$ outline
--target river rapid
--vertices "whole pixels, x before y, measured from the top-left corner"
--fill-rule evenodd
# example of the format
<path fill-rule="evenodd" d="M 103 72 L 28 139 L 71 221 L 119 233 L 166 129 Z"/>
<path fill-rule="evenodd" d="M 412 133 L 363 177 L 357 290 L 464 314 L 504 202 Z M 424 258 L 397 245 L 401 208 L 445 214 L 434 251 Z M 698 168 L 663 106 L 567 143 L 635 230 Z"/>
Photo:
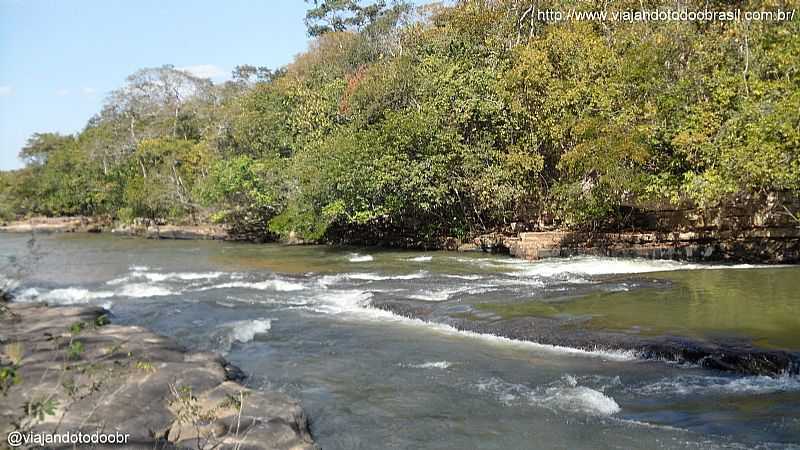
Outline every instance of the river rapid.
<path fill-rule="evenodd" d="M 370 301 L 406 299 L 445 306 L 451 315 L 502 316 L 533 314 L 580 320 L 589 326 L 650 335 L 673 334 L 700 340 L 733 337 L 763 348 L 800 352 L 800 267 L 724 266 L 626 259 L 574 258 L 529 262 L 479 253 L 403 252 L 309 246 L 295 247 L 200 241 L 160 241 L 97 235 L 66 234 L 37 236 L 32 246 L 29 235 L 0 233 L 0 248 L 5 276 L 15 280 L 16 301 L 45 301 L 52 304 L 93 304 L 108 307 L 117 323 L 141 325 L 175 338 L 191 349 L 218 351 L 250 376 L 245 383 L 256 389 L 280 389 L 299 399 L 309 415 L 312 433 L 323 449 L 511 449 L 800 448 L 800 379 L 793 376 L 769 377 L 737 375 L 639 358 L 635 353 L 613 349 L 582 350 L 519 341 L 457 330 L 445 324 L 429 323 L 370 307 Z"/>

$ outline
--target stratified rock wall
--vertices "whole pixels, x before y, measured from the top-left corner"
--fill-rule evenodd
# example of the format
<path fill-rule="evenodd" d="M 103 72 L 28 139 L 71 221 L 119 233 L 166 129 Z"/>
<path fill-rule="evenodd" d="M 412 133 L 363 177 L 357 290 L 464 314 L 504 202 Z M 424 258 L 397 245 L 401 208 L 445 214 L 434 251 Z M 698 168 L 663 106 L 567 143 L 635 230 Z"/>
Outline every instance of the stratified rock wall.
<path fill-rule="evenodd" d="M 800 262 L 800 224 L 788 211 L 800 211 L 800 200 L 788 194 L 772 194 L 738 199 L 729 205 L 706 209 L 691 208 L 675 209 L 663 208 L 637 212 L 633 220 L 641 227 L 636 231 L 602 232 L 547 231 L 541 232 L 522 232 L 515 236 L 486 236 L 478 240 L 483 248 L 505 248 L 512 255 L 526 259 L 537 259 L 546 257 L 583 255 L 616 256 L 705 261 L 792 263 Z"/>

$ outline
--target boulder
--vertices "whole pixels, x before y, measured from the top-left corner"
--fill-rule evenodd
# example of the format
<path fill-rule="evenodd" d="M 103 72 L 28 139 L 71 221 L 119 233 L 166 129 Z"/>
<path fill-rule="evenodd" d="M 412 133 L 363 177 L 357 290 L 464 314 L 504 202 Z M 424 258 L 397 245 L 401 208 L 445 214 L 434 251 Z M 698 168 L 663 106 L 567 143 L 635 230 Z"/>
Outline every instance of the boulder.
<path fill-rule="evenodd" d="M 7 433 L 14 428 L 42 432 L 117 432 L 129 434 L 129 448 L 151 448 L 195 447 L 199 441 L 209 448 L 276 449 L 317 449 L 311 437 L 306 416 L 298 402 L 279 392 L 253 391 L 231 380 L 241 380 L 244 374 L 217 354 L 206 352 L 190 352 L 172 340 L 155 334 L 141 327 L 108 324 L 107 311 L 96 307 L 50 307 L 40 304 L 11 304 L 0 317 L 0 364 L 15 371 L 17 384 L 7 384 L 0 406 L 0 430 Z"/>

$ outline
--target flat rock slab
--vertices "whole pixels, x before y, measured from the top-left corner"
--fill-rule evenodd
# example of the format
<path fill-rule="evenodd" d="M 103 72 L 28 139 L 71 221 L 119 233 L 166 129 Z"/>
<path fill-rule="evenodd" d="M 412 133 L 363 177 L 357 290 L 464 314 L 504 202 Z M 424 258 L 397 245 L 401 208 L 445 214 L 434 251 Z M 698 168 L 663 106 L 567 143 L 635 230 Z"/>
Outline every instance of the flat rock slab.
<path fill-rule="evenodd" d="M 797 374 L 800 370 L 800 353 L 755 348 L 744 342 L 700 342 L 676 336 L 652 337 L 590 329 L 584 326 L 580 320 L 567 320 L 534 316 L 506 319 L 492 316 L 481 318 L 465 318 L 448 316 L 443 303 L 432 304 L 428 302 L 404 300 L 382 300 L 372 302 L 373 307 L 390 311 L 396 314 L 425 321 L 448 324 L 456 329 L 549 345 L 554 345 L 592 351 L 600 349 L 630 351 L 643 359 L 652 359 L 697 365 L 709 369 L 733 372 L 748 375 L 778 376 L 785 374 Z"/>
<path fill-rule="evenodd" d="M 21 233 L 39 232 L 46 233 L 71 232 L 99 232 L 110 225 L 110 219 L 103 217 L 90 217 L 76 216 L 74 217 L 36 217 L 24 220 L 14 221 L 7 223 L 0 224 L 0 231 L 4 232 Z"/>
<path fill-rule="evenodd" d="M 108 324 L 105 309 L 94 307 L 50 307 L 39 304 L 12 304 L 0 311 L 0 364 L 5 368 L 15 368 L 17 380 L 16 384 L 5 385 L 0 397 L 0 429 L 6 434 L 13 429 L 50 433 L 83 432 L 123 433 L 129 435 L 127 448 L 175 448 L 316 449 L 308 428 L 307 417 L 297 401 L 280 392 L 252 391 L 234 381 L 241 378 L 241 372 L 214 353 L 188 351 L 170 339 L 160 336 L 140 327 Z"/>

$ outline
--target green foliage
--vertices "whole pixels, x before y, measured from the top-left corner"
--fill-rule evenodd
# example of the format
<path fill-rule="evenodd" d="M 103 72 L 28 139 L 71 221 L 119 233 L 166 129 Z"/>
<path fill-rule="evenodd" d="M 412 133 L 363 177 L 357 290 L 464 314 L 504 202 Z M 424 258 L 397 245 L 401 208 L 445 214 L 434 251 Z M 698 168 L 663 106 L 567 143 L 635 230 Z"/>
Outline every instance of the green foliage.
<path fill-rule="evenodd" d="M 108 213 L 127 223 L 139 217 L 177 221 L 198 218 L 226 224 L 235 234 L 252 239 L 272 239 L 275 235 L 325 241 L 377 241 L 417 245 L 452 235 L 465 237 L 517 221 L 547 218 L 562 227 L 588 228 L 621 226 L 624 211 L 654 203 L 715 205 L 748 193 L 800 190 L 800 22 L 705 23 L 671 22 L 544 23 L 531 19 L 525 1 L 459 1 L 451 6 L 426 7 L 413 14 L 405 2 L 313 1 L 306 19 L 313 42 L 284 69 L 238 66 L 233 81 L 216 86 L 167 66 L 136 71 L 79 135 L 35 134 L 22 152 L 27 168 L 0 176 L 0 216 Z M 604 6 L 611 11 L 656 6 L 656 2 L 624 0 Z M 750 6 L 767 10 L 780 5 L 776 0 L 761 0 Z M 561 4 L 547 1 L 536 3 L 541 10 Z M 582 2 L 576 8 L 596 8 L 592 2 Z"/>
<path fill-rule="evenodd" d="M 117 210 L 116 215 L 118 220 L 122 223 L 128 225 L 132 224 L 135 218 L 136 218 L 136 214 L 133 208 L 125 206 Z"/>
<path fill-rule="evenodd" d="M 73 341 L 68 345 L 66 353 L 68 360 L 76 360 L 80 359 L 80 358 L 83 353 L 85 349 L 84 344 L 80 341 Z"/>
<path fill-rule="evenodd" d="M 35 419 L 41 422 L 44 421 L 47 416 L 54 416 L 59 405 L 59 403 L 56 399 L 50 398 L 30 401 L 24 404 L 24 412 L 27 417 Z"/>
<path fill-rule="evenodd" d="M 102 314 L 95 318 L 94 322 L 94 326 L 98 328 L 108 325 L 111 323 L 109 318 L 107 314 Z"/>
<path fill-rule="evenodd" d="M 281 206 L 282 161 L 277 158 L 258 160 L 246 155 L 239 155 L 229 159 L 217 161 L 211 168 L 210 174 L 204 185 L 200 189 L 202 198 L 208 205 L 216 205 L 219 209 L 215 219 L 230 224 L 233 228 L 232 232 L 261 238 L 267 234 L 267 224 Z"/>
<path fill-rule="evenodd" d="M 389 2 L 381 0 L 364 5 L 359 0 L 305 0 L 313 5 L 306 14 L 305 21 L 310 36 L 319 36 L 333 31 L 340 32 L 350 29 L 359 29 L 376 25 L 384 21 L 396 21 L 398 16 L 407 10 L 408 6 L 403 2 Z"/>
<path fill-rule="evenodd" d="M 80 334 L 86 326 L 86 322 L 77 322 L 70 325 L 69 330 L 70 334 L 74 336 Z"/>
<path fill-rule="evenodd" d="M 148 361 L 137 361 L 134 366 L 137 369 L 142 371 L 146 373 L 152 373 L 156 371 L 156 370 L 152 363 Z"/>
<path fill-rule="evenodd" d="M 12 386 L 21 383 L 21 378 L 16 367 L 0 367 L 0 392 L 3 396 L 7 395 L 8 391 Z"/>

